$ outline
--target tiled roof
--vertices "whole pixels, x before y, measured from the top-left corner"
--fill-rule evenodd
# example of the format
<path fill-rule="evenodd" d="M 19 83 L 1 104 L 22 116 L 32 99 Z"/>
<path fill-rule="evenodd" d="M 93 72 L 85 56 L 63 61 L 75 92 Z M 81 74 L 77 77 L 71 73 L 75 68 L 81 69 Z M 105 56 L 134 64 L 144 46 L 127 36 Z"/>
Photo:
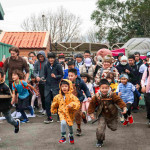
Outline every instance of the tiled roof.
<path fill-rule="evenodd" d="M 48 40 L 50 40 L 49 37 L 50 36 L 49 32 L 2 32 L 2 34 L 0 36 L 0 42 L 16 46 L 20 48 L 43 48 L 47 46 Z"/>

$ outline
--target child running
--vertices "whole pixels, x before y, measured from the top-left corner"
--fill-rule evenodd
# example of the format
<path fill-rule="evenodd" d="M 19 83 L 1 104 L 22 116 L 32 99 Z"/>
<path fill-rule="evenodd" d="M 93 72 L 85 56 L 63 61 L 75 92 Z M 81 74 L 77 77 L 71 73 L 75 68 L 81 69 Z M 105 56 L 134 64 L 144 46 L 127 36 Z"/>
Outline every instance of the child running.
<path fill-rule="evenodd" d="M 39 84 L 36 79 L 34 75 L 32 73 L 31 75 L 31 79 L 30 83 L 36 90 L 39 94 L 37 96 L 36 93 L 32 90 L 31 89 L 32 94 L 31 105 L 33 109 L 34 107 L 34 103 L 37 97 L 39 111 L 40 112 L 42 113 L 43 111 L 42 107 L 41 98 L 39 91 L 39 87 L 38 86 Z"/>
<path fill-rule="evenodd" d="M 93 84 L 90 82 L 91 78 L 87 73 L 83 73 L 80 75 L 83 81 L 84 81 L 88 88 L 92 98 L 94 95 L 94 93 Z M 87 98 L 85 94 L 84 93 L 85 98 L 82 103 L 82 113 L 85 113 L 83 114 L 87 116 L 87 120 L 86 118 L 87 121 L 91 121 L 91 118 L 88 113 L 88 109 L 90 102 Z"/>
<path fill-rule="evenodd" d="M 11 91 L 10 89 L 4 81 L 4 73 L 1 67 L 0 69 L 0 112 L 2 112 L 6 119 L 8 123 L 9 123 L 15 127 L 15 128 L 14 132 L 17 133 L 19 132 L 20 124 L 20 120 L 16 119 L 15 121 L 11 115 L 10 109 L 11 107 L 11 100 L 12 96 Z"/>
<path fill-rule="evenodd" d="M 106 125 L 113 131 L 117 130 L 118 116 L 118 110 L 116 104 L 123 110 L 122 114 L 125 114 L 127 110 L 126 105 L 120 97 L 116 95 L 116 93 L 111 92 L 109 83 L 106 79 L 102 79 L 99 84 L 100 88 L 99 92 L 93 97 L 91 102 L 90 103 L 89 107 L 88 112 L 93 120 L 94 118 L 95 120 L 94 113 L 96 109 L 96 115 L 98 122 L 98 127 L 96 133 L 97 138 L 97 142 L 96 146 L 98 147 L 102 147 L 103 143 L 103 142 L 105 139 L 105 135 Z"/>
<path fill-rule="evenodd" d="M 134 92 L 133 94 L 134 90 L 138 95 L 138 96 L 141 100 L 141 94 L 137 91 L 135 87 L 132 83 L 128 82 L 129 78 L 127 74 L 122 74 L 121 76 L 120 74 L 120 79 L 121 83 L 119 84 L 117 89 L 116 91 L 121 98 L 126 103 L 127 107 L 127 113 L 124 114 L 125 122 L 124 120 L 123 125 L 127 125 L 128 123 L 132 124 L 133 122 L 133 116 L 131 114 L 131 110 L 132 104 L 134 101 Z"/>
<path fill-rule="evenodd" d="M 60 89 L 59 94 L 54 97 L 53 102 L 51 106 L 51 111 L 53 114 L 57 113 L 57 109 L 60 118 L 61 124 L 61 140 L 60 138 L 59 143 L 65 143 L 66 141 L 66 126 L 68 126 L 69 130 L 69 142 L 72 144 L 74 144 L 73 129 L 73 121 L 75 117 L 75 113 L 80 107 L 80 102 L 77 97 L 72 94 L 73 90 L 72 82 L 66 79 L 63 79 L 60 83 Z"/>
<path fill-rule="evenodd" d="M 24 110 L 29 110 L 32 116 L 34 112 L 32 106 L 29 105 L 29 96 L 28 87 L 36 93 L 37 96 L 38 94 L 38 92 L 32 87 L 34 86 L 32 86 L 26 82 L 22 80 L 19 79 L 22 79 L 22 72 L 18 70 L 14 70 L 12 74 L 12 78 L 14 82 L 13 81 L 12 88 L 13 95 L 12 96 L 12 100 L 11 104 L 14 104 L 15 100 L 15 91 L 19 92 L 18 93 L 18 105 L 19 111 L 21 114 L 23 118 L 24 119 L 20 122 L 25 123 L 29 122 L 29 121 Z"/>

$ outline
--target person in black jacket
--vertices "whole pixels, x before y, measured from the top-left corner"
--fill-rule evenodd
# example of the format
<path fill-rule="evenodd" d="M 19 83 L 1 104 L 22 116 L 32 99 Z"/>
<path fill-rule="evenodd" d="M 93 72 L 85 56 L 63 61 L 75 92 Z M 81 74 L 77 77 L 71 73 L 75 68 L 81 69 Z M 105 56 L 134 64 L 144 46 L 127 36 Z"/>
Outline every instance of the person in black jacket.
<path fill-rule="evenodd" d="M 135 63 L 135 57 L 136 56 L 132 55 L 128 57 L 128 61 L 132 71 L 131 70 L 130 78 L 129 79 L 132 84 L 135 85 L 137 90 L 139 91 L 140 89 L 140 81 L 141 83 L 140 74 L 138 70 L 138 67 Z M 132 105 L 133 109 L 132 110 L 135 114 L 138 110 L 139 98 L 136 93 L 135 91 L 134 93 L 134 101 Z"/>
<path fill-rule="evenodd" d="M 12 116 L 11 115 L 10 109 L 11 107 L 11 100 L 12 96 L 11 91 L 10 89 L 4 81 L 4 70 L 3 72 L 2 68 L 0 68 L 0 112 L 2 112 L 5 117 L 7 121 L 7 122 L 14 126 L 15 128 L 14 132 L 17 133 L 19 132 L 20 124 L 20 120 L 18 119 L 14 120 Z"/>
<path fill-rule="evenodd" d="M 82 104 L 83 101 L 85 97 L 84 98 L 83 91 L 90 102 L 91 98 L 91 95 L 88 88 L 82 79 L 78 76 L 77 75 L 77 70 L 74 68 L 70 69 L 68 71 L 68 78 L 71 82 L 72 80 L 73 86 L 73 94 L 79 99 L 81 104 L 80 105 L 80 109 L 76 112 L 75 117 L 76 122 L 77 126 L 77 130 L 76 135 L 80 136 L 81 134 L 81 119 L 83 119 L 84 123 L 87 123 L 86 116 L 85 114 L 81 112 Z"/>
<path fill-rule="evenodd" d="M 45 99 L 45 103 L 47 118 L 48 116 L 47 120 L 44 121 L 44 123 L 49 124 L 47 123 L 53 122 L 53 120 L 51 116 L 51 110 L 50 112 L 51 107 L 51 103 L 52 103 L 54 97 L 58 94 L 59 94 L 59 84 L 61 80 L 63 77 L 63 73 L 62 66 L 56 61 L 56 57 L 55 53 L 51 52 L 52 53 L 48 53 L 48 61 L 46 65 L 44 67 L 44 79 L 46 80 L 45 87 L 45 93 L 44 91 Z"/>
<path fill-rule="evenodd" d="M 126 56 L 122 56 L 120 62 L 118 66 L 116 66 L 117 69 L 120 75 L 126 73 L 129 75 L 129 78 L 131 73 L 131 68 L 128 63 L 127 61 L 127 57 Z"/>
<path fill-rule="evenodd" d="M 138 72 L 140 67 L 143 63 L 143 62 L 140 58 L 140 53 L 139 52 L 135 52 L 134 54 L 135 58 L 135 63 L 137 66 Z"/>

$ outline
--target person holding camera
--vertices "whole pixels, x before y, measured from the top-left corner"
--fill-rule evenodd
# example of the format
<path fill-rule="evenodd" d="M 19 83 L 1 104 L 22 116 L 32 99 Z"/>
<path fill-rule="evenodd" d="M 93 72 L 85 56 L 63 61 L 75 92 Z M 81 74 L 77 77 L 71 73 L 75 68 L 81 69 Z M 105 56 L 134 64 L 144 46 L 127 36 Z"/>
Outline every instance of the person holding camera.
<path fill-rule="evenodd" d="M 47 118 L 44 122 L 44 123 L 49 124 L 51 122 L 53 122 L 53 120 L 51 116 L 51 104 L 53 100 L 54 97 L 58 94 L 59 94 L 59 84 L 61 80 L 63 77 L 63 72 L 61 64 L 60 64 L 56 61 L 56 57 L 55 53 L 51 52 L 49 53 L 48 54 L 48 61 L 44 68 L 44 79 L 46 80 L 45 87 L 45 102 Z"/>
<path fill-rule="evenodd" d="M 45 57 L 45 52 L 43 51 L 39 51 L 39 53 L 37 55 L 38 62 L 37 60 L 34 66 L 34 73 L 33 73 L 36 78 L 37 82 L 39 82 L 39 89 L 41 97 L 42 105 L 43 110 L 40 112 L 44 115 L 46 114 L 45 107 L 45 99 L 44 92 L 45 88 L 44 73 L 44 69 L 45 63 L 46 65 L 48 61 L 47 60 L 46 55 Z"/>

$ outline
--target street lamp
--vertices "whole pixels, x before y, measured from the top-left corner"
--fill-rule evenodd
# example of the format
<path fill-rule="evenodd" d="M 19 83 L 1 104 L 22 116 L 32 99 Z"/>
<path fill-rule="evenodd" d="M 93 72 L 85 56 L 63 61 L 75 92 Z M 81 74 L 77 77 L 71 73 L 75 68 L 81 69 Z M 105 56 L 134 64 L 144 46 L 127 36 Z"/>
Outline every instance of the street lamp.
<path fill-rule="evenodd" d="M 43 32 L 44 30 L 44 21 L 45 15 L 43 13 L 42 17 L 43 23 Z"/>

